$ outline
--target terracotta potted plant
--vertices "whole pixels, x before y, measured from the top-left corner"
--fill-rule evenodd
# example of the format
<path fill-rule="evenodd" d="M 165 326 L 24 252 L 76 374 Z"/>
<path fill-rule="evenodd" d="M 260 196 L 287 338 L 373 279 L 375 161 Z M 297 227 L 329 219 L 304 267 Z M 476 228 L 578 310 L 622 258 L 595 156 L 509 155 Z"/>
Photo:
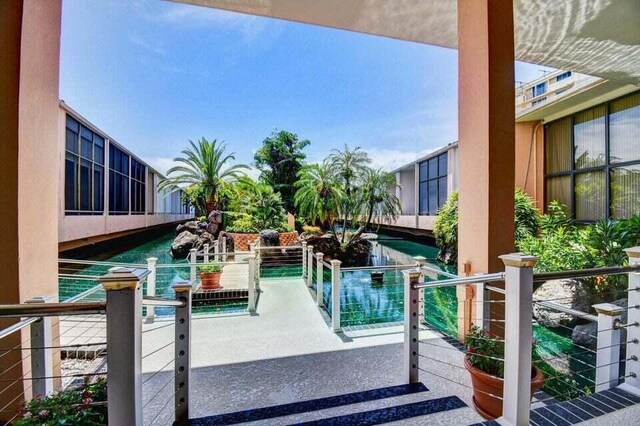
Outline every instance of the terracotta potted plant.
<path fill-rule="evenodd" d="M 502 415 L 503 402 L 504 368 L 504 343 L 497 340 L 482 328 L 474 326 L 465 337 L 465 344 L 468 350 L 464 360 L 464 366 L 470 372 L 473 390 L 473 399 L 474 407 L 479 414 L 487 419 L 495 419 Z M 536 367 L 532 366 L 531 396 L 541 388 L 544 382 L 544 377 L 541 371 Z"/>
<path fill-rule="evenodd" d="M 222 288 L 220 285 L 220 279 L 222 272 L 222 267 L 217 264 L 211 264 L 200 268 L 200 273 L 201 285 L 203 290 L 214 290 Z"/>

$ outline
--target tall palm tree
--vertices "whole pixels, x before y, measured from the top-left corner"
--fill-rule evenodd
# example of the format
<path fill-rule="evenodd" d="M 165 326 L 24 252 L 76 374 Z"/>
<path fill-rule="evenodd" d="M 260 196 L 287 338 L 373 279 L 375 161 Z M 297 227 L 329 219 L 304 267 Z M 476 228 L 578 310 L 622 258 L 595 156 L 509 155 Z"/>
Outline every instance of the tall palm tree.
<path fill-rule="evenodd" d="M 175 162 L 180 164 L 171 168 L 167 172 L 167 178 L 161 181 L 159 189 L 167 189 L 171 192 L 196 185 L 201 186 L 207 201 L 207 214 L 219 207 L 220 200 L 223 193 L 228 190 L 230 185 L 244 175 L 243 169 L 248 169 L 248 166 L 243 164 L 229 165 L 231 161 L 235 160 L 235 153 L 226 154 L 226 143 L 215 140 L 208 141 L 203 137 L 196 143 L 190 140 L 190 147 L 182 151 L 183 156 L 174 158 Z"/>
<path fill-rule="evenodd" d="M 364 231 L 371 222 L 374 214 L 387 216 L 396 219 L 401 211 L 401 205 L 399 200 L 395 194 L 389 191 L 397 186 L 395 175 L 392 173 L 386 172 L 381 169 L 367 169 L 364 174 L 356 203 L 360 208 L 360 215 L 366 218 L 364 222 L 352 237 L 350 241 L 355 241 Z"/>
<path fill-rule="evenodd" d="M 345 195 L 332 170 L 330 163 L 326 160 L 321 164 L 309 164 L 304 166 L 298 173 L 298 180 L 295 184 L 297 190 L 294 196 L 294 202 L 299 212 L 310 220 L 323 222 L 328 221 L 333 229 L 333 220 L 339 214 Z"/>
<path fill-rule="evenodd" d="M 346 143 L 343 150 L 334 149 L 329 156 L 328 160 L 331 165 L 331 169 L 339 179 L 342 184 L 345 195 L 342 206 L 343 226 L 343 230 L 340 242 L 344 243 L 346 234 L 347 225 L 352 214 L 357 207 L 355 203 L 357 188 L 359 184 L 359 177 L 363 175 L 367 169 L 368 165 L 371 161 L 367 153 L 358 146 L 352 149 Z"/>

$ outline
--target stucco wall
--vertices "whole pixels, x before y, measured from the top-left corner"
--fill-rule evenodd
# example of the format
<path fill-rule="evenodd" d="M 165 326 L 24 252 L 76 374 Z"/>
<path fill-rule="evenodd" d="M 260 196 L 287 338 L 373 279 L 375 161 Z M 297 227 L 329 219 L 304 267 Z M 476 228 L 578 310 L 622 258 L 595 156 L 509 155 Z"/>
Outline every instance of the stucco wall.
<path fill-rule="evenodd" d="M 415 214 L 415 183 L 416 179 L 414 169 L 399 171 L 400 177 L 400 200 L 402 208 L 402 215 L 411 215 Z"/>
<path fill-rule="evenodd" d="M 538 208 L 542 210 L 544 207 L 544 127 L 540 122 L 534 121 L 526 122 L 516 123 L 515 136 L 516 143 L 515 158 L 515 183 L 516 187 L 523 188 L 536 202 Z"/>

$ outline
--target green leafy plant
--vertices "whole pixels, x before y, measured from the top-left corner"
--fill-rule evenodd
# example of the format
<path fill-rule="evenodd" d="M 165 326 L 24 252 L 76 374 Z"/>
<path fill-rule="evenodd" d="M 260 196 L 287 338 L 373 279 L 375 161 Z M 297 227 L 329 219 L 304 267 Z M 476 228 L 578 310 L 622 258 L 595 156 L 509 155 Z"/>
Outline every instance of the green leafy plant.
<path fill-rule="evenodd" d="M 217 273 L 222 271 L 222 266 L 218 264 L 210 264 L 212 265 L 203 266 L 199 268 L 199 272 L 202 273 L 206 274 L 213 273 Z"/>
<path fill-rule="evenodd" d="M 29 401 L 24 403 L 20 417 L 11 423 L 16 426 L 52 426 L 65 425 L 94 426 L 107 424 L 107 383 L 105 378 L 98 378 L 94 383 L 90 382 L 87 378 L 81 387 L 75 388 L 68 388 L 52 394 L 46 397 L 36 397 Z"/>
<path fill-rule="evenodd" d="M 303 232 L 310 235 L 320 235 L 321 233 L 322 232 L 320 227 L 308 225 L 303 225 L 302 228 Z"/>
<path fill-rule="evenodd" d="M 516 187 L 514 200 L 515 200 L 514 208 L 515 210 L 515 238 L 516 242 L 521 240 L 529 236 L 533 236 L 537 235 L 540 224 L 540 214 L 533 199 L 527 195 L 525 191 Z"/>
<path fill-rule="evenodd" d="M 496 376 L 502 378 L 504 377 L 504 343 L 497 340 L 481 327 L 473 326 L 465 336 L 464 342 L 467 347 L 467 356 L 471 364 L 475 367 L 490 375 Z"/>

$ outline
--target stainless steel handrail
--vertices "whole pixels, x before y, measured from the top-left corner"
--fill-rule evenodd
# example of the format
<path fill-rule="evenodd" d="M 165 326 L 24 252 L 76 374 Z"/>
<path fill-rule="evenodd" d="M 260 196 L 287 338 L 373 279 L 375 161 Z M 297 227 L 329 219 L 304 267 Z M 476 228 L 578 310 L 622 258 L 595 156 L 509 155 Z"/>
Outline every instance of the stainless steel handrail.
<path fill-rule="evenodd" d="M 187 305 L 184 301 L 172 299 L 168 299 L 154 296 L 144 296 L 142 302 L 143 306 L 158 306 L 179 307 L 183 307 Z"/>
<path fill-rule="evenodd" d="M 599 276 L 624 274 L 631 272 L 640 272 L 640 265 L 633 265 L 631 266 L 618 266 L 577 270 L 561 271 L 539 273 L 533 274 L 534 284 L 551 280 Z"/>
<path fill-rule="evenodd" d="M 425 283 L 418 283 L 413 285 L 414 289 L 431 288 L 466 284 L 485 283 L 505 281 L 505 272 L 500 272 L 498 273 L 480 275 L 443 280 L 433 281 Z"/>
<path fill-rule="evenodd" d="M 598 316 L 594 315 L 581 311 L 573 309 L 554 303 L 545 301 L 537 298 L 533 298 L 533 302 L 543 307 L 572 315 L 577 317 L 583 319 L 593 322 L 598 322 Z"/>
<path fill-rule="evenodd" d="M 68 301 L 63 303 L 49 303 L 27 304 L 0 305 L 0 318 L 30 317 L 35 316 L 39 317 L 46 316 L 80 315 L 97 314 L 106 314 L 106 302 L 69 303 Z"/>
<path fill-rule="evenodd" d="M 403 269 L 416 268 L 417 265 L 415 264 L 409 264 L 387 265 L 376 266 L 356 267 L 351 267 L 341 268 L 341 272 L 359 271 L 374 270 L 384 270 Z"/>
<path fill-rule="evenodd" d="M 424 265 L 422 265 L 421 268 L 426 270 L 432 272 L 451 278 L 458 278 L 459 276 L 455 274 L 445 271 L 429 266 L 425 265 Z"/>
<path fill-rule="evenodd" d="M 40 317 L 31 317 L 5 328 L 0 331 L 0 339 L 8 336 L 22 329 L 39 320 L 40 320 Z"/>
<path fill-rule="evenodd" d="M 109 266 L 120 267 L 118 266 L 127 267 L 138 267 L 140 268 L 147 267 L 147 264 L 137 263 L 116 262 L 100 261 L 96 261 L 76 259 L 63 259 L 59 258 L 58 263 L 76 264 L 83 265 L 94 265 Z"/>
<path fill-rule="evenodd" d="M 65 303 L 72 303 L 82 299 L 102 289 L 103 288 L 102 284 L 97 284 L 97 285 L 86 290 L 70 298 L 63 301 Z"/>

